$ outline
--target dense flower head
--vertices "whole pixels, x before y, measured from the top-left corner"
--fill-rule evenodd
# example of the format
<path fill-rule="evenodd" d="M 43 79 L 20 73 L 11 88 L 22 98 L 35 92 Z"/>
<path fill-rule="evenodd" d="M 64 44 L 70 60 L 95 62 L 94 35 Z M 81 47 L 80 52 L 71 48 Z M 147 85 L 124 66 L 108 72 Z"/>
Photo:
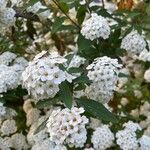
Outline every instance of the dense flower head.
<path fill-rule="evenodd" d="M 132 122 L 134 121 L 128 121 L 128 122 L 123 124 L 123 128 L 124 127 L 127 129 L 133 131 L 131 132 L 136 132 L 137 130 L 141 130 L 141 128 L 139 124 L 137 123 Z"/>
<path fill-rule="evenodd" d="M 4 104 L 1 102 L 0 103 L 0 117 L 4 115 L 6 112 L 6 107 L 2 105 Z"/>
<path fill-rule="evenodd" d="M 122 150 L 132 150 L 130 149 L 134 150 L 137 150 L 138 148 L 138 141 L 136 135 L 136 133 L 130 130 L 126 129 L 122 130 L 121 130 L 116 133 L 116 139 L 117 139 L 116 141 L 118 145 L 119 145 Z"/>
<path fill-rule="evenodd" d="M 87 39 L 93 40 L 99 38 L 108 39 L 110 34 L 110 29 L 109 24 L 105 18 L 101 16 L 99 16 L 95 13 L 92 13 L 90 18 L 84 22 L 83 21 L 83 26 L 81 30 L 81 34 Z"/>
<path fill-rule="evenodd" d="M 7 92 L 9 90 L 11 90 L 17 88 L 21 83 L 21 74 L 23 70 L 24 70 L 28 63 L 27 60 L 26 60 L 22 57 L 17 57 L 17 55 L 13 53 L 7 51 L 7 52 L 2 53 L 0 56 L 0 73 L 1 71 L 0 76 L 0 93 Z"/>
<path fill-rule="evenodd" d="M 29 65 L 23 73 L 22 75 L 23 81 L 23 86 L 27 89 L 29 94 L 30 94 L 37 100 L 49 98 L 53 98 L 57 93 L 59 90 L 59 84 L 66 80 L 69 82 L 72 82 L 72 78 L 73 79 L 75 78 L 69 74 L 65 71 L 61 70 L 59 67 L 59 65 L 64 63 L 67 61 L 57 53 L 54 52 L 49 55 L 45 52 L 43 52 L 35 56 L 34 60 L 29 63 Z"/>
<path fill-rule="evenodd" d="M 121 68 L 122 65 L 118 63 L 118 60 L 116 59 L 112 59 L 106 56 L 102 57 L 100 57 L 95 59 L 94 62 L 87 67 L 88 73 L 87 75 L 89 78 L 93 83 L 88 87 L 87 91 L 88 95 L 90 98 L 94 98 L 101 101 L 103 103 L 107 103 L 111 98 L 116 87 L 116 84 L 118 80 L 119 68 Z"/>
<path fill-rule="evenodd" d="M 150 68 L 146 70 L 144 74 L 144 78 L 147 83 L 150 83 Z"/>
<path fill-rule="evenodd" d="M 121 48 L 124 49 L 129 53 L 138 54 L 142 52 L 146 47 L 146 43 L 144 39 L 138 32 L 133 30 L 132 32 L 131 32 L 126 36 L 122 39 Z"/>
<path fill-rule="evenodd" d="M 145 135 L 143 135 L 139 140 L 140 146 L 140 150 L 149 150 L 150 148 L 150 137 Z"/>
<path fill-rule="evenodd" d="M 34 145 L 31 150 L 67 150 L 67 148 L 63 145 L 57 145 L 53 142 L 48 139 L 45 139 L 45 140 Z"/>
<path fill-rule="evenodd" d="M 85 142 L 86 142 L 87 136 L 87 132 L 85 126 L 88 122 L 88 120 L 84 115 L 80 115 L 84 112 L 84 109 L 82 108 L 73 107 L 70 109 L 66 108 L 61 110 L 60 109 L 56 110 L 53 111 L 48 120 L 47 125 L 48 131 L 50 134 L 50 140 L 56 143 L 57 144 L 67 144 L 71 147 L 75 146 L 76 147 L 83 147 Z"/>
<path fill-rule="evenodd" d="M 92 137 L 91 142 L 92 140 L 93 146 L 95 149 L 96 150 L 106 150 L 106 149 L 111 147 L 113 144 L 114 139 L 114 135 L 111 131 L 107 125 L 103 125 L 100 127 L 96 128 L 96 129 L 93 134 Z"/>

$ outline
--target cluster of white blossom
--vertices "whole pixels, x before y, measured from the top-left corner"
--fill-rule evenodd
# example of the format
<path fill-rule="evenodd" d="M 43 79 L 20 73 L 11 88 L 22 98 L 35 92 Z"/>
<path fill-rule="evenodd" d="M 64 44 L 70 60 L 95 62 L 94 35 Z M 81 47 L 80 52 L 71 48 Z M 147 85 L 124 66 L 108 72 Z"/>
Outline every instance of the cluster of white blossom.
<path fill-rule="evenodd" d="M 128 53 L 133 54 L 138 54 L 142 52 L 146 47 L 146 43 L 144 38 L 135 30 L 132 31 L 122 39 L 121 48 L 126 50 Z"/>
<path fill-rule="evenodd" d="M 5 114 L 1 115 L 0 116 L 0 149 L 3 150 L 9 150 L 13 148 L 13 149 L 20 150 L 25 150 L 29 148 L 29 146 L 26 140 L 26 136 L 21 133 L 17 132 L 18 129 L 17 124 L 14 118 L 15 118 L 17 114 L 16 111 L 7 107 L 5 107 Z"/>
<path fill-rule="evenodd" d="M 142 51 L 139 56 L 138 59 L 142 61 L 147 62 L 148 61 L 149 63 L 150 59 L 150 51 L 149 51 L 146 49 Z"/>
<path fill-rule="evenodd" d="M 150 68 L 146 70 L 144 74 L 144 78 L 147 83 L 150 83 Z"/>
<path fill-rule="evenodd" d="M 69 64 L 68 68 L 77 68 L 84 64 L 86 60 L 85 58 L 81 57 L 78 55 L 74 55 L 70 63 Z"/>
<path fill-rule="evenodd" d="M 22 74 L 23 82 L 23 87 L 25 87 L 28 91 L 29 94 L 33 96 L 36 100 L 39 100 L 48 98 L 52 98 L 58 93 L 59 89 L 59 84 L 66 80 L 71 83 L 74 78 L 73 76 L 64 71 L 59 68 L 59 65 L 65 63 L 66 61 L 66 59 L 58 54 L 57 52 L 53 52 L 50 54 L 49 54 L 45 51 L 44 51 L 37 55 L 36 55 L 33 61 L 29 62 L 29 65 Z"/>
<path fill-rule="evenodd" d="M 26 60 L 22 57 L 16 57 L 18 56 L 13 53 L 9 52 L 5 52 L 0 55 L 0 73 L 1 71 L 0 78 L 0 93 L 7 92 L 7 90 L 9 90 L 19 87 L 17 86 L 21 84 L 21 74 L 27 65 L 28 64 L 27 60 Z"/>
<path fill-rule="evenodd" d="M 0 27 L 3 29 L 7 28 L 14 25 L 16 20 L 15 15 L 16 15 L 16 11 L 11 7 L 7 7 L 8 1 L 9 0 L 0 0 Z"/>
<path fill-rule="evenodd" d="M 86 89 L 87 96 L 92 99 L 99 101 L 102 103 L 106 103 L 112 98 L 114 91 L 116 87 L 116 84 L 118 80 L 119 68 L 121 68 L 122 65 L 118 63 L 118 60 L 116 59 L 112 59 L 106 56 L 102 57 L 100 57 L 95 59 L 94 62 L 87 67 L 88 73 L 88 75 L 87 75 L 92 82 L 92 84 L 88 87 Z"/>
<path fill-rule="evenodd" d="M 6 111 L 6 107 L 4 106 L 2 102 L 0 102 L 0 117 L 4 115 L 5 115 Z"/>
<path fill-rule="evenodd" d="M 84 36 L 85 36 L 86 39 L 94 40 L 95 39 L 101 38 L 105 39 L 109 38 L 110 33 L 110 29 L 109 24 L 105 18 L 101 16 L 99 16 L 95 13 L 92 13 L 90 18 L 87 20 L 83 22 L 83 26 L 81 30 L 81 34 Z"/>
<path fill-rule="evenodd" d="M 97 150 L 106 150 L 106 149 L 111 147 L 113 144 L 114 138 L 115 140 L 114 135 L 111 131 L 107 125 L 103 125 L 100 127 L 96 128 L 96 129 L 93 133 L 91 140 L 91 141 L 93 144 L 94 149 Z"/>
<path fill-rule="evenodd" d="M 51 17 L 51 14 L 50 10 L 39 1 L 40 2 L 35 3 L 34 5 L 27 8 L 27 12 L 31 12 L 38 15 L 41 20 L 44 20 L 50 17 Z M 42 10 L 44 11 L 41 11 Z"/>
<path fill-rule="evenodd" d="M 71 147 L 75 146 L 76 148 L 79 147 L 83 147 L 86 141 L 87 137 L 87 132 L 85 127 L 88 122 L 88 119 L 83 115 L 80 114 L 84 113 L 84 109 L 82 108 L 73 107 L 70 109 L 66 108 L 61 110 L 60 109 L 56 110 L 53 111 L 50 116 L 47 123 L 48 132 L 50 133 L 50 140 L 56 143 L 57 144 L 67 144 Z"/>
<path fill-rule="evenodd" d="M 149 150 L 150 148 L 150 137 L 145 135 L 143 135 L 139 140 L 140 148 L 138 149 L 143 150 Z"/>
<path fill-rule="evenodd" d="M 139 146 L 138 145 L 138 141 L 136 133 L 136 131 L 141 130 L 141 128 L 138 124 L 131 121 L 128 122 L 122 125 L 125 127 L 124 129 L 117 132 L 116 135 L 117 140 L 116 141 L 118 145 L 119 145 L 121 149 L 126 150 L 131 150 L 129 149 L 136 150 L 137 150 Z"/>

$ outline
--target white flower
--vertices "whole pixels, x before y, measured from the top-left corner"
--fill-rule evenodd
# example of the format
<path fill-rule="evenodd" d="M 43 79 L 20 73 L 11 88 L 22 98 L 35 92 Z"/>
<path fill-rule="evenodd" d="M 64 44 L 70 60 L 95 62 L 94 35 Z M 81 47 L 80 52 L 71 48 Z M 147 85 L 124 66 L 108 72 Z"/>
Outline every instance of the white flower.
<path fill-rule="evenodd" d="M 14 61 L 15 59 L 17 56 L 17 55 L 11 52 L 7 51 L 3 53 L 0 55 L 0 65 L 10 65 L 8 64 L 12 63 L 13 59 Z"/>
<path fill-rule="evenodd" d="M 2 125 L 0 130 L 3 136 L 4 135 L 9 135 L 16 132 L 17 130 L 17 128 L 15 120 L 11 119 L 7 119 L 9 120 L 5 120 Z"/>
<path fill-rule="evenodd" d="M 0 102 L 0 117 L 4 115 L 5 115 L 6 111 L 6 107 L 2 105 L 4 104 Z"/>
<path fill-rule="evenodd" d="M 29 148 L 29 146 L 26 141 L 26 137 L 21 133 L 17 133 L 11 136 L 13 137 L 11 137 L 12 143 L 12 147 L 17 150 L 25 150 Z"/>
<path fill-rule="evenodd" d="M 150 150 L 150 137 L 145 135 L 143 135 L 139 140 L 140 146 L 140 150 Z"/>
<path fill-rule="evenodd" d="M 0 149 L 3 150 L 12 150 L 10 149 L 12 146 L 12 142 L 10 137 L 6 137 L 4 138 L 0 137 Z"/>
<path fill-rule="evenodd" d="M 138 58 L 140 60 L 145 61 L 143 62 L 150 61 L 150 51 L 147 51 L 145 48 L 140 54 Z"/>
<path fill-rule="evenodd" d="M 81 65 L 85 63 L 86 59 L 77 55 L 74 55 L 68 67 L 69 68 L 73 68 L 71 67 L 77 68 L 81 66 Z"/>
<path fill-rule="evenodd" d="M 86 92 L 88 97 L 95 100 L 99 101 L 102 103 L 106 103 L 110 101 L 110 100 L 113 96 L 113 91 L 115 90 L 117 81 L 118 81 L 119 67 L 120 69 L 122 65 L 118 64 L 118 60 L 116 59 L 112 59 L 106 56 L 102 57 L 100 57 L 95 59 L 94 62 L 87 67 L 88 73 L 87 75 L 92 82 L 92 83 L 88 88 L 87 86 Z"/>
<path fill-rule="evenodd" d="M 93 144 L 93 148 L 94 146 L 95 150 L 106 150 L 106 149 L 111 147 L 113 144 L 114 139 L 114 135 L 111 131 L 107 125 L 103 125 L 103 126 L 96 128 L 96 129 L 93 133 L 91 141 Z"/>
<path fill-rule="evenodd" d="M 37 143 L 33 146 L 31 150 L 67 150 L 67 148 L 63 145 L 57 145 L 53 142 L 49 140 L 51 139 L 45 139 L 44 141 Z"/>
<path fill-rule="evenodd" d="M 87 136 L 86 137 L 87 132 L 85 126 L 88 122 L 88 120 L 85 116 L 81 116 L 81 115 L 84 111 L 84 109 L 82 108 L 78 108 L 75 107 L 71 108 L 71 110 L 67 108 L 60 110 L 54 110 L 50 116 L 48 121 L 47 124 L 48 131 L 50 134 L 50 140 L 56 143 L 57 144 L 67 144 L 71 147 L 75 146 L 76 147 L 83 147 L 85 142 L 86 142 Z"/>
<path fill-rule="evenodd" d="M 147 70 L 146 70 L 144 74 L 144 78 L 147 83 L 150 83 L 150 69 L 149 69 Z"/>
<path fill-rule="evenodd" d="M 81 30 L 81 34 L 84 36 L 85 36 L 86 39 L 95 40 L 93 39 L 101 38 L 105 39 L 109 38 L 110 33 L 110 29 L 109 24 L 105 18 L 101 16 L 99 16 L 95 13 L 92 13 L 91 16 L 91 18 L 90 18 L 84 22 L 83 21 L 83 26 Z"/>
<path fill-rule="evenodd" d="M 122 39 L 121 48 L 126 50 L 126 51 L 130 53 L 137 54 L 143 51 L 146 47 L 146 43 L 143 37 L 136 31 L 131 31 L 133 32 L 130 32 L 127 36 Z"/>
<path fill-rule="evenodd" d="M 16 20 L 15 16 L 16 14 L 15 10 L 11 8 L 6 8 L 2 10 L 4 12 L 1 12 L 0 16 L 0 20 L 1 24 L 5 27 L 9 27 L 14 25 Z"/>
<path fill-rule="evenodd" d="M 116 141 L 118 145 L 119 145 L 122 150 L 137 150 L 138 148 L 138 141 L 136 137 L 136 133 L 130 130 L 126 129 L 122 130 L 121 130 L 116 133 L 116 137 L 117 139 Z"/>
<path fill-rule="evenodd" d="M 124 128 L 132 131 L 132 132 L 136 132 L 138 130 L 142 130 L 142 129 L 139 125 L 138 123 L 134 123 L 133 121 L 128 121 L 128 122 L 123 124 L 123 127 L 126 127 Z"/>
<path fill-rule="evenodd" d="M 71 83 L 74 78 L 73 76 L 67 73 L 59 68 L 59 64 L 62 64 L 66 62 L 66 60 L 57 53 L 51 53 L 49 56 L 46 52 L 42 52 L 36 56 L 35 57 L 33 61 L 29 63 L 29 65 L 23 73 L 22 75 L 23 81 L 23 87 L 25 87 L 28 91 L 29 94 L 33 96 L 36 100 L 51 98 L 52 98 L 58 93 L 59 89 L 59 84 L 66 80 Z"/>

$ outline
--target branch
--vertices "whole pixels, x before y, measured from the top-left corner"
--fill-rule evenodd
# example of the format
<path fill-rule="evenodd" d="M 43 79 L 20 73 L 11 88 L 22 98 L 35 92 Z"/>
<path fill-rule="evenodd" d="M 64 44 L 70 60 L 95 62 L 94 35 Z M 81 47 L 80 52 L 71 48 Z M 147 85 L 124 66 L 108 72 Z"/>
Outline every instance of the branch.
<path fill-rule="evenodd" d="M 104 0 L 102 0 L 102 4 L 103 10 L 105 8 L 105 4 Z"/>
<path fill-rule="evenodd" d="M 63 9 L 57 2 L 56 0 L 52 0 L 55 4 L 61 11 L 74 25 L 80 30 L 81 29 L 79 25 L 73 20 L 70 18 L 70 17 Z"/>

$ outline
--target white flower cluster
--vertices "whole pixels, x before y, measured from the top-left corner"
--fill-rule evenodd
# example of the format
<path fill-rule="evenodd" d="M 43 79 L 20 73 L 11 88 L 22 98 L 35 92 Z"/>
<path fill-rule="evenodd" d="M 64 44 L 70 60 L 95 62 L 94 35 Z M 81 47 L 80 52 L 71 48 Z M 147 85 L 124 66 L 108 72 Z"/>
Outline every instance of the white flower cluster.
<path fill-rule="evenodd" d="M 83 26 L 81 30 L 81 34 L 87 39 L 93 40 L 99 38 L 108 39 L 110 34 L 110 29 L 109 24 L 105 18 L 101 16 L 99 16 L 95 13 L 92 13 L 91 16 L 91 18 L 90 18 L 84 22 L 83 21 Z"/>
<path fill-rule="evenodd" d="M 67 150 L 67 148 L 65 146 L 61 145 L 57 145 L 53 142 L 48 139 L 45 139 L 42 143 L 38 143 L 33 146 L 31 150 Z"/>
<path fill-rule="evenodd" d="M 146 43 L 143 37 L 136 31 L 133 31 L 131 32 L 126 36 L 122 39 L 121 48 L 124 49 L 129 53 L 134 54 L 138 54 L 142 52 L 146 47 Z"/>
<path fill-rule="evenodd" d="M 34 4 L 34 5 L 27 8 L 27 12 L 31 12 L 38 15 L 41 20 L 44 20 L 50 17 L 51 13 L 50 14 L 50 10 L 48 10 L 48 8 L 46 6 L 42 5 L 42 3 L 40 1 Z M 39 11 L 44 10 L 41 12 Z"/>
<path fill-rule="evenodd" d="M 147 61 L 150 62 L 150 51 L 149 51 L 145 49 L 145 50 L 142 51 L 139 56 L 138 59 L 142 61 L 147 62 Z"/>
<path fill-rule="evenodd" d="M 139 140 L 140 146 L 140 150 L 149 150 L 150 148 L 150 137 L 149 137 L 145 135 L 143 135 Z"/>
<path fill-rule="evenodd" d="M 96 129 L 93 133 L 91 141 L 93 144 L 94 149 L 97 150 L 106 150 L 106 149 L 111 147 L 113 144 L 114 138 L 115 140 L 114 135 L 111 131 L 107 125 L 103 125 L 100 127 L 96 128 Z"/>
<path fill-rule="evenodd" d="M 39 54 L 35 56 L 34 60 L 29 63 L 29 65 L 22 74 L 23 82 L 23 87 L 25 87 L 28 91 L 29 94 L 33 96 L 36 100 L 39 100 L 48 98 L 52 98 L 58 93 L 59 89 L 59 84 L 66 80 L 71 83 L 73 78 L 74 80 L 74 77 L 66 72 L 66 71 L 61 70 L 59 67 L 59 65 L 65 63 L 66 61 L 66 59 L 65 59 L 58 54 L 57 52 L 52 52 L 50 55 L 46 52 L 44 51 Z"/>
<path fill-rule="evenodd" d="M 2 105 L 4 104 L 1 102 L 0 103 L 0 117 L 4 115 L 5 115 L 6 111 L 6 107 Z"/>
<path fill-rule="evenodd" d="M 84 109 L 82 108 L 72 107 L 71 110 L 67 108 L 60 110 L 60 109 L 55 111 L 55 110 L 53 111 L 48 120 L 47 125 L 48 131 L 50 134 L 50 140 L 56 143 L 57 144 L 67 144 L 71 147 L 75 146 L 76 148 L 81 147 L 83 147 L 85 142 L 86 142 L 87 136 L 87 132 L 85 126 L 88 122 L 88 120 L 85 116 L 81 115 L 84 111 Z"/>
<path fill-rule="evenodd" d="M 100 57 L 95 59 L 94 62 L 87 67 L 88 73 L 88 75 L 87 75 L 92 82 L 92 83 L 88 88 L 87 86 L 86 92 L 88 97 L 92 99 L 100 101 L 102 103 L 106 103 L 111 99 L 113 95 L 113 91 L 115 90 L 117 81 L 118 79 L 119 69 L 123 65 L 119 64 L 117 59 L 112 59 L 106 56 L 102 57 Z"/>
<path fill-rule="evenodd" d="M 15 10 L 13 8 L 9 7 L 7 7 L 8 0 L 0 0 L 0 27 L 3 28 L 7 28 L 14 25 L 16 20 L 15 16 L 16 14 Z"/>
<path fill-rule="evenodd" d="M 146 70 L 144 74 L 144 78 L 147 83 L 150 83 L 150 68 Z"/>
<path fill-rule="evenodd" d="M 21 84 L 21 74 L 23 70 L 24 70 L 28 63 L 23 57 L 17 57 L 14 53 L 8 52 L 4 52 L 4 53 L 0 55 L 0 73 L 1 71 L 0 78 L 0 93 L 7 92 L 7 90 L 9 90 L 19 87 L 17 86 Z"/>
<path fill-rule="evenodd" d="M 74 55 L 68 67 L 68 68 L 72 68 L 73 67 L 77 68 L 84 64 L 86 60 L 85 58 L 81 57 L 78 55 Z"/>
<path fill-rule="evenodd" d="M 124 130 L 121 130 L 116 133 L 116 136 L 117 140 L 116 141 L 118 145 L 119 145 L 121 149 L 126 150 L 131 150 L 129 149 L 136 150 L 138 149 L 138 141 L 136 133 L 137 130 L 141 130 L 141 128 L 138 124 L 131 121 L 128 122 L 123 125 L 125 127 Z"/>

